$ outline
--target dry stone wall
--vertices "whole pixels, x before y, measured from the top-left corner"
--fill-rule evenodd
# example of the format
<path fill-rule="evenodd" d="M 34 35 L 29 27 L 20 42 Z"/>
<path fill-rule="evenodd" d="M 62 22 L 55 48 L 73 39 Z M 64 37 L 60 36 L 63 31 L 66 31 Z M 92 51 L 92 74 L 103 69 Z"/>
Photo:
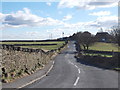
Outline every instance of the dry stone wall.
<path fill-rule="evenodd" d="M 36 72 L 36 70 L 41 68 L 47 64 L 52 58 L 52 56 L 56 54 L 62 50 L 67 44 L 67 41 L 64 45 L 57 49 L 46 52 L 40 49 L 32 49 L 26 48 L 16 47 L 12 45 L 1 45 L 0 47 L 2 62 L 1 60 L 2 66 L 2 81 L 5 82 L 9 82 L 9 80 L 14 79 L 14 78 L 19 76 L 25 73 L 30 74 L 34 73 L 35 70 Z"/>

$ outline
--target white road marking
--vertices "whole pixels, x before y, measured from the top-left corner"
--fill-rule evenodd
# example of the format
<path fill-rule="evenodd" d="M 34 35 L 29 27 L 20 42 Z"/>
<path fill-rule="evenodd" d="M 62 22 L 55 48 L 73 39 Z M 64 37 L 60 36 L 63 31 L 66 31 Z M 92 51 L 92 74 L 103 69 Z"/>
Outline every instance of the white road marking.
<path fill-rule="evenodd" d="M 47 72 L 46 75 L 50 72 L 53 67 L 53 64 Z"/>
<path fill-rule="evenodd" d="M 77 77 L 76 82 L 75 80 L 74 86 L 76 86 L 79 80 L 79 77 Z"/>
<path fill-rule="evenodd" d="M 75 65 L 73 63 L 70 64 Z"/>
<path fill-rule="evenodd" d="M 68 62 L 73 65 L 75 65 L 70 61 Z"/>
<path fill-rule="evenodd" d="M 79 66 L 75 65 L 76 68 L 79 68 L 77 67 Z"/>
<path fill-rule="evenodd" d="M 80 69 L 78 69 L 78 73 L 80 74 Z"/>
<path fill-rule="evenodd" d="M 53 67 L 53 64 L 48 71 L 42 76 L 36 79 L 35 79 L 28 83 L 17 88 L 19 89 L 31 84 L 34 83 L 34 82 L 39 80 L 43 78 L 50 72 Z M 53 62 L 54 64 L 54 61 Z"/>
<path fill-rule="evenodd" d="M 42 76 L 41 77 L 34 80 L 26 84 L 21 86 L 22 87 L 18 87 L 18 89 L 22 88 L 35 82 L 36 81 L 41 79 L 46 76 L 46 74 Z"/>
<path fill-rule="evenodd" d="M 69 63 L 73 65 L 78 69 L 78 73 L 80 74 L 80 72 L 81 72 L 79 67 L 70 61 L 68 61 Z M 77 77 L 76 82 L 75 80 L 74 86 L 76 86 L 80 78 L 81 77 Z"/>
<path fill-rule="evenodd" d="M 81 72 L 79 67 L 71 62 L 70 60 L 69 63 L 73 65 L 78 69 L 78 73 L 80 74 L 80 72 Z"/>
<path fill-rule="evenodd" d="M 53 65 L 55 63 L 53 60 Z"/>

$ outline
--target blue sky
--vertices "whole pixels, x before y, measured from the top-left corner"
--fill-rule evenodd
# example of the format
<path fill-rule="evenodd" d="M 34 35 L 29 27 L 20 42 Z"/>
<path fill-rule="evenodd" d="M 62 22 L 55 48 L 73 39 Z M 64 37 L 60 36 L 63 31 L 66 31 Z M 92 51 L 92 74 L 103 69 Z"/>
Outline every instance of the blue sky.
<path fill-rule="evenodd" d="M 112 26 L 117 25 L 118 9 L 117 3 L 105 3 L 103 2 L 102 4 L 98 5 L 98 3 L 93 4 L 95 5 L 91 5 L 88 3 L 84 2 L 80 3 L 80 2 L 77 3 L 78 0 L 77 0 L 75 4 L 74 4 L 71 2 L 66 2 L 66 0 L 62 0 L 59 2 L 3 2 L 2 5 L 2 11 L 0 11 L 0 19 L 2 22 L 3 23 L 0 28 L 2 29 L 2 35 L 0 38 L 4 40 L 13 39 L 50 39 L 50 35 L 52 34 L 52 38 L 57 38 L 62 37 L 62 32 L 64 32 L 66 37 L 67 36 L 72 35 L 72 34 L 77 32 L 78 31 L 88 31 L 92 33 L 92 34 L 96 34 L 96 32 L 100 31 L 100 28 L 103 28 L 104 32 L 105 31 L 109 30 Z M 69 0 L 71 1 L 73 0 Z"/>

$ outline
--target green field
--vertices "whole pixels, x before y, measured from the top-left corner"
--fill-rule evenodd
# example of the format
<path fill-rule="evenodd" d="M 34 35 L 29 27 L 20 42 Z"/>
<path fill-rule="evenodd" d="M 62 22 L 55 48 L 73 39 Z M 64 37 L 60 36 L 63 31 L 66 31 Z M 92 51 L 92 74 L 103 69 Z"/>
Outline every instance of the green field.
<path fill-rule="evenodd" d="M 112 51 L 113 49 L 114 52 L 118 52 L 118 46 L 116 44 L 110 43 L 96 42 L 95 44 L 89 47 L 89 50 L 93 50 L 102 51 Z"/>
<path fill-rule="evenodd" d="M 25 48 L 29 48 L 40 49 L 47 50 L 51 50 L 56 49 L 63 45 L 64 44 L 59 44 L 55 45 L 45 46 L 21 46 L 19 47 Z"/>
<path fill-rule="evenodd" d="M 95 56 L 99 56 L 98 55 L 102 57 L 113 57 L 113 55 L 102 54 L 98 54 L 88 53 L 84 53 L 83 55 Z"/>
<path fill-rule="evenodd" d="M 58 44 L 56 45 L 43 46 L 21 46 L 19 47 L 28 48 L 33 48 L 37 49 L 50 50 L 56 49 L 63 45 L 65 42 L 63 41 L 53 41 L 51 42 L 0 42 L 0 44 Z"/>
<path fill-rule="evenodd" d="M 118 47 L 116 44 L 111 43 L 97 42 L 95 43 L 91 46 L 90 45 L 89 50 L 103 51 L 108 51 L 113 52 L 111 51 L 118 52 L 119 52 Z M 113 57 L 113 55 L 109 55 L 100 53 L 101 54 L 91 53 L 84 53 L 83 55 L 95 56 L 99 55 L 103 57 Z"/>

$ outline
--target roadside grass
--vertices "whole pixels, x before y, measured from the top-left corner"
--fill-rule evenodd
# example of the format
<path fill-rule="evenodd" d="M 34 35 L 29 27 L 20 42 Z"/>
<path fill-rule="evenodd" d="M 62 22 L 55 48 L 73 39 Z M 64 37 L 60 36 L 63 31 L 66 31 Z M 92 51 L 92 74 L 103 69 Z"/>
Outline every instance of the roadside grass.
<path fill-rule="evenodd" d="M 113 68 L 113 70 L 120 71 L 120 68 Z"/>
<path fill-rule="evenodd" d="M 102 51 L 110 51 L 113 52 L 111 51 L 118 52 L 119 52 L 118 48 L 120 48 L 116 45 L 118 44 L 108 43 L 100 42 L 96 42 L 95 44 L 89 47 L 89 50 L 93 50 Z"/>
<path fill-rule="evenodd" d="M 120 52 L 120 51 L 119 51 L 120 47 L 117 46 L 119 45 L 112 43 L 107 43 L 101 42 L 98 42 L 94 43 L 91 47 L 90 45 L 89 50 L 103 51 L 107 51 L 112 52 L 113 51 L 114 52 Z M 106 54 L 98 53 L 100 54 L 94 53 L 85 53 L 84 51 L 83 55 L 95 56 L 108 57 L 113 57 L 113 55 Z M 83 50 L 83 47 L 82 48 Z"/>
<path fill-rule="evenodd" d="M 102 54 L 98 54 L 94 53 L 95 54 L 91 53 L 84 53 L 83 55 L 95 56 L 108 57 L 113 57 L 113 55 Z"/>
<path fill-rule="evenodd" d="M 58 44 L 56 45 L 41 46 L 31 46 L 33 45 L 29 46 L 21 46 L 19 47 L 26 48 L 32 48 L 37 49 L 50 50 L 56 49 L 63 45 L 65 42 L 66 41 L 54 41 L 52 42 L 0 42 L 0 44 L 9 44 L 7 45 L 12 44 Z"/>

